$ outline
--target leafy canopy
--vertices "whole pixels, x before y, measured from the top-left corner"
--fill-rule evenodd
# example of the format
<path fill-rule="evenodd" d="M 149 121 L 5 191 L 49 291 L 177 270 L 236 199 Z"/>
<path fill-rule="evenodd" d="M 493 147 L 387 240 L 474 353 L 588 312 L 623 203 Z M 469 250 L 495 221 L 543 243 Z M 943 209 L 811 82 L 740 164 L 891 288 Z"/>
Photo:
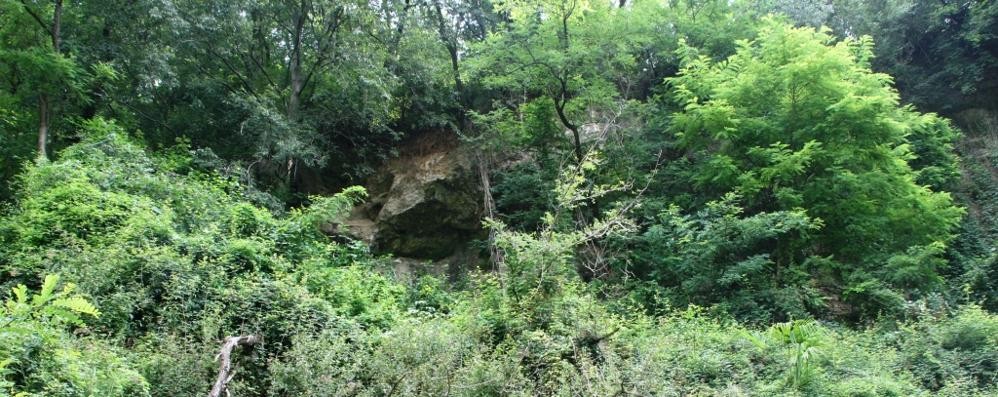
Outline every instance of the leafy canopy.
<path fill-rule="evenodd" d="M 934 248 L 950 240 L 963 212 L 954 205 L 948 193 L 937 192 L 917 182 L 919 174 L 910 165 L 916 158 L 910 137 L 914 131 L 945 128 L 936 117 L 919 114 L 909 106 L 901 106 L 889 76 L 871 71 L 872 41 L 867 37 L 837 41 L 825 30 L 795 28 L 770 20 L 762 27 L 756 40 L 739 42 L 735 55 L 717 63 L 687 46 L 679 50 L 686 61 L 678 76 L 667 79 L 673 99 L 682 109 L 673 115 L 669 131 L 693 163 L 688 182 L 706 200 L 734 192 L 744 198 L 746 215 L 785 211 L 802 211 L 823 224 L 820 230 L 775 241 L 771 244 L 772 271 L 779 276 L 781 268 L 806 266 L 803 270 L 832 277 L 825 287 L 840 288 L 873 277 L 877 285 L 927 287 L 938 274 L 940 261 L 929 260 L 942 251 Z M 904 256 L 918 255 L 928 250 L 934 253 L 921 260 L 902 260 Z M 852 291 L 860 296 L 869 289 L 865 288 Z M 921 283 L 906 282 L 917 277 Z"/>

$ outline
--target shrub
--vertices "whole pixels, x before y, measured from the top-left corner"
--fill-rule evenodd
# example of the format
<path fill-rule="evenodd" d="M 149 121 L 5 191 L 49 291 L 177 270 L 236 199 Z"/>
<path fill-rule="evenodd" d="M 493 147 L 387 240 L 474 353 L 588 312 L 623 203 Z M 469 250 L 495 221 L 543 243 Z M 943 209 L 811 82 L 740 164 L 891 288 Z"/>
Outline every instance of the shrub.
<path fill-rule="evenodd" d="M 22 284 L 12 290 L 12 294 L 0 311 L 0 390 L 15 396 L 124 396 L 136 396 L 149 395 L 149 385 L 131 366 L 130 362 L 117 354 L 118 350 L 97 340 L 79 339 L 68 332 L 70 327 L 85 327 L 85 317 L 96 317 L 101 315 L 91 303 L 75 293 L 75 285 L 68 283 L 59 288 L 59 276 L 49 274 L 44 280 L 38 293 L 29 296 L 27 287 Z"/>
<path fill-rule="evenodd" d="M 928 390 L 939 391 L 949 388 L 976 388 L 982 391 L 996 392 L 998 383 L 998 322 L 998 316 L 984 311 L 978 306 L 967 306 L 957 311 L 954 315 L 924 316 L 920 320 L 904 324 L 897 330 L 885 335 L 890 344 L 899 350 L 903 366 L 914 374 L 918 382 Z"/>

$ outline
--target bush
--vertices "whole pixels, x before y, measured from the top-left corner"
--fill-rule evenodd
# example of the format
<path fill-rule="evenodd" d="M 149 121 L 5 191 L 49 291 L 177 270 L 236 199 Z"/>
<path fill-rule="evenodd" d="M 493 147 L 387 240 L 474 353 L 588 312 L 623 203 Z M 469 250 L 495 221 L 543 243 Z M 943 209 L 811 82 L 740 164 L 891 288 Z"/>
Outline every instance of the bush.
<path fill-rule="evenodd" d="M 912 372 L 922 386 L 935 392 L 950 389 L 977 389 L 981 391 L 998 392 L 998 320 L 998 316 L 984 311 L 978 306 L 967 306 L 959 310 L 953 315 L 924 315 L 922 319 L 902 325 L 898 330 L 885 334 L 886 339 L 899 350 L 903 367 Z"/>
<path fill-rule="evenodd" d="M 239 184 L 198 168 L 179 151 L 172 152 L 168 161 L 151 157 L 118 126 L 98 118 L 83 124 L 82 141 L 62 151 L 58 159 L 26 166 L 15 201 L 0 220 L 0 284 L 7 286 L 22 283 L 34 286 L 40 274 L 58 272 L 96 302 L 103 315 L 90 322 L 95 332 L 130 345 L 162 335 L 187 344 L 179 356 L 195 367 L 206 367 L 223 336 L 254 333 L 265 340 L 241 366 L 240 390 L 266 390 L 269 361 L 290 347 L 289 335 L 319 330 L 340 317 L 350 317 L 365 325 L 387 326 L 404 312 L 405 288 L 369 270 L 376 262 L 364 247 L 335 243 L 320 231 L 319 225 L 337 220 L 365 195 L 363 189 L 352 188 L 337 196 L 312 198 L 313 206 L 279 217 L 247 200 Z M 159 395 L 169 395 L 168 389 L 183 395 L 210 384 L 211 372 L 194 373 L 160 366 L 175 365 L 159 353 L 147 350 L 141 371 L 155 381 L 153 389 Z"/>
<path fill-rule="evenodd" d="M 631 291 L 633 299 L 602 299 L 615 290 L 584 282 L 576 269 L 578 248 L 600 237 L 633 239 L 632 223 L 614 210 L 580 227 L 573 220 L 574 211 L 610 189 L 584 183 L 597 161 L 565 172 L 554 193 L 561 206 L 542 218 L 538 232 L 513 231 L 497 221 L 490 224 L 504 259 L 500 273 L 472 274 L 465 289 L 452 290 L 439 279 L 424 277 L 405 285 L 378 271 L 384 264 L 358 242 L 336 243 L 318 227 L 337 218 L 364 196 L 360 188 L 312 201 L 312 206 L 276 214 L 246 200 L 237 184 L 201 172 L 178 157 L 167 162 L 187 173 L 175 173 L 145 155 L 112 124 L 93 123 L 82 142 L 65 150 L 61 159 L 27 166 L 16 202 L 0 221 L 0 267 L 6 284 L 22 283 L 41 287 L 37 296 L 27 297 L 28 286 L 18 286 L 0 315 L 0 391 L 31 395 L 170 396 L 203 394 L 216 377 L 219 341 L 226 336 L 252 334 L 263 340 L 234 354 L 235 375 L 228 387 L 234 395 L 485 396 L 610 395 L 642 393 L 660 395 L 809 395 L 820 396 L 993 395 L 998 354 L 998 320 L 977 307 L 963 308 L 953 318 L 933 311 L 895 329 L 852 330 L 803 319 L 767 328 L 735 322 L 729 314 L 756 322 L 804 315 L 822 304 L 807 284 L 811 262 L 785 266 L 780 249 L 764 254 L 786 237 L 810 234 L 820 222 L 800 210 L 743 214 L 740 200 L 731 195 L 692 215 L 669 207 L 637 241 L 650 281 Z M 886 274 L 855 282 L 843 295 L 855 306 L 905 307 L 905 299 L 883 283 L 926 284 L 922 268 L 937 266 L 938 245 L 910 249 L 886 263 Z M 77 286 L 57 289 L 58 279 L 34 280 L 56 270 Z"/>
<path fill-rule="evenodd" d="M 85 327 L 84 317 L 99 317 L 97 309 L 76 293 L 74 284 L 64 284 L 60 290 L 58 276 L 50 275 L 45 278 L 38 293 L 29 296 L 27 286 L 21 285 L 15 288 L 0 312 L 0 390 L 15 396 L 109 396 L 138 396 L 149 395 L 149 386 L 128 360 L 119 355 L 117 349 L 98 340 L 77 338 L 68 332 L 70 327 Z"/>
<path fill-rule="evenodd" d="M 712 305 L 743 320 L 761 323 L 792 317 L 802 317 L 825 306 L 819 293 L 809 284 L 808 263 L 796 263 L 790 258 L 798 247 L 786 241 L 805 238 L 820 228 L 821 222 L 800 210 L 744 215 L 737 195 L 729 194 L 722 200 L 708 203 L 706 209 L 691 215 L 682 214 L 677 206 L 673 206 L 659 214 L 658 220 L 637 238 L 630 254 L 631 262 L 641 264 L 633 270 L 640 276 L 654 281 L 664 289 L 665 301 L 681 307 L 691 304 Z"/>

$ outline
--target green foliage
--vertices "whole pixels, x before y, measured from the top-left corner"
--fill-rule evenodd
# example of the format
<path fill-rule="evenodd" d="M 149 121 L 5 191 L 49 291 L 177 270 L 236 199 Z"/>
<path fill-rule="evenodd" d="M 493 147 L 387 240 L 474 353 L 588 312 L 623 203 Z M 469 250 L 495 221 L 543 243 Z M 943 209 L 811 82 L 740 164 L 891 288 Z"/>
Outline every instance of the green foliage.
<path fill-rule="evenodd" d="M 882 337 L 886 343 L 898 349 L 902 366 L 911 372 L 922 386 L 939 394 L 961 395 L 977 388 L 983 392 L 996 392 L 996 369 L 998 365 L 998 319 L 994 314 L 986 312 L 975 306 L 959 308 L 953 316 L 935 316 L 929 311 L 919 320 L 901 325 L 899 329 L 885 333 Z"/>
<path fill-rule="evenodd" d="M 304 272 L 303 281 L 314 293 L 332 305 L 334 312 L 344 317 L 351 318 L 364 325 L 386 327 L 392 324 L 403 315 L 405 288 L 386 277 L 375 273 L 371 273 L 369 268 L 355 265 L 350 267 L 338 268 L 314 269 Z"/>
<path fill-rule="evenodd" d="M 766 395 L 807 396 L 981 396 L 998 394 L 998 332 L 995 240 L 998 233 L 994 100 L 995 1 L 721 0 L 301 1 L 0 2 L 0 286 L 12 292 L 0 310 L 0 396 L 202 396 L 216 376 L 219 341 L 228 336 L 253 334 L 261 341 L 234 351 L 231 395 L 471 396 Z M 484 177 L 491 177 L 496 209 L 486 221 L 491 265 L 448 258 L 447 278 L 411 273 L 338 231 L 345 218 L 368 196 L 357 182 L 399 151 L 398 138 L 451 133 L 460 135 Z M 51 159 L 35 159 L 37 130 L 50 129 Z M 919 112 L 904 100 L 954 118 Z"/>
<path fill-rule="evenodd" d="M 814 379 L 815 370 L 813 362 L 820 353 L 823 336 L 823 329 L 812 320 L 798 320 L 790 322 L 774 324 L 769 328 L 768 337 L 773 339 L 776 343 L 788 346 L 792 360 L 792 369 L 788 371 L 790 384 L 794 387 L 799 388 L 804 387 Z"/>
<path fill-rule="evenodd" d="M 503 216 L 503 221 L 511 227 L 517 230 L 537 230 L 544 213 L 550 211 L 554 201 L 551 190 L 556 176 L 553 167 L 547 168 L 534 162 L 526 162 L 515 165 L 503 172 L 496 181 L 493 188 L 497 208 Z"/>
<path fill-rule="evenodd" d="M 473 48 L 475 55 L 470 64 L 472 76 L 481 79 L 485 87 L 496 91 L 500 98 L 509 98 L 510 109 L 497 106 L 481 118 L 501 136 L 509 136 L 538 150 L 542 159 L 559 147 L 571 147 L 577 162 L 581 162 L 589 143 L 584 141 L 582 128 L 585 124 L 607 118 L 624 106 L 625 94 L 615 84 L 637 67 L 636 46 L 644 37 L 643 26 L 628 25 L 627 18 L 638 14 L 597 1 L 546 1 L 513 1 L 501 3 L 500 10 L 509 16 L 505 31 L 490 36 Z M 562 130 L 571 131 L 571 137 L 566 137 Z"/>
<path fill-rule="evenodd" d="M 11 317 L 13 322 L 19 319 L 31 318 L 36 321 L 50 323 L 56 326 L 66 323 L 79 326 L 83 326 L 83 321 L 78 315 L 83 314 L 98 317 L 100 313 L 90 302 L 79 296 L 70 296 L 75 288 L 74 284 L 65 284 L 62 290 L 57 292 L 56 288 L 59 282 L 59 275 L 47 275 L 38 294 L 34 295 L 28 301 L 27 288 L 23 283 L 12 289 L 14 299 L 8 300 L 3 315 Z"/>
<path fill-rule="evenodd" d="M 701 305 L 719 304 L 724 310 L 741 318 L 762 321 L 789 316 L 805 316 L 809 311 L 824 307 L 823 298 L 810 282 L 807 272 L 807 264 L 793 263 L 791 253 L 798 248 L 787 240 L 806 238 L 820 228 L 822 222 L 811 218 L 802 210 L 784 211 L 746 216 L 738 204 L 739 198 L 730 193 L 723 200 L 709 203 L 706 209 L 693 215 L 683 215 L 675 205 L 660 214 L 657 221 L 639 239 L 634 251 L 634 262 L 648 267 L 634 268 L 666 288 L 666 300 L 680 307 L 693 303 Z"/>
<path fill-rule="evenodd" d="M 166 162 L 149 157 L 119 126 L 98 118 L 83 125 L 81 142 L 62 151 L 58 160 L 29 165 L 22 175 L 16 203 L 0 222 L 0 266 L 5 284 L 30 284 L 41 275 L 57 272 L 95 300 L 102 315 L 89 323 L 97 332 L 127 340 L 155 339 L 161 332 L 197 346 L 198 355 L 216 349 L 216 340 L 229 334 L 254 333 L 272 342 L 258 352 L 261 361 L 247 365 L 245 382 L 258 389 L 267 365 L 265 360 L 286 349 L 285 335 L 316 328 L 342 316 L 366 325 L 388 325 L 403 311 L 405 291 L 391 280 L 369 276 L 375 262 L 364 247 L 335 243 L 321 232 L 322 225 L 339 221 L 365 194 L 362 188 L 351 188 L 336 196 L 312 198 L 313 206 L 278 216 L 247 201 L 239 184 L 188 165 L 178 167 L 184 174 L 160 167 L 191 163 L 177 152 Z M 42 299 L 52 299 L 42 312 L 70 316 L 74 310 L 95 314 L 97 309 L 76 298 L 51 297 L 53 279 L 42 284 Z M 151 379 L 171 379 L 174 375 L 157 365 L 174 365 L 168 360 L 152 361 L 142 367 Z M 211 372 L 191 374 L 190 387 L 203 388 Z M 192 362 L 204 362 L 196 356 L 189 356 Z M 202 392 L 188 389 L 178 394 Z"/>
<path fill-rule="evenodd" d="M 57 270 L 78 286 L 59 287 L 57 277 L 46 277 L 35 296 L 18 286 L 4 310 L 0 347 L 10 359 L 3 364 L 5 391 L 60 395 L 188 395 L 202 393 L 212 381 L 218 340 L 224 335 L 260 334 L 263 344 L 238 352 L 230 392 L 242 395 L 524 395 L 604 395 L 616 393 L 696 394 L 919 395 L 937 390 L 952 395 L 986 394 L 992 389 L 994 315 L 969 307 L 953 317 L 926 317 L 894 329 L 854 331 L 798 320 L 761 331 L 720 319 L 695 306 L 679 312 L 665 304 L 651 317 L 638 305 L 605 301 L 596 286 L 583 282 L 576 269 L 578 249 L 603 238 L 625 239 L 634 234 L 633 224 L 616 209 L 579 227 L 572 218 L 590 202 L 618 191 L 619 186 L 589 183 L 603 162 L 597 154 L 562 171 L 551 194 L 555 204 L 534 233 L 515 231 L 495 221 L 496 243 L 505 260 L 498 274 L 473 274 L 466 289 L 451 291 L 438 279 L 424 277 L 408 285 L 376 272 L 377 262 L 360 243 L 335 243 L 319 231 L 324 223 L 335 222 L 364 195 L 357 187 L 280 216 L 244 200 L 239 184 L 202 172 L 175 152 L 167 162 L 150 158 L 111 122 L 93 122 L 84 129 L 84 141 L 63 151 L 58 160 L 30 165 L 22 177 L 21 193 L 3 222 L 3 268 L 9 280 L 25 280 Z M 745 215 L 736 196 L 729 196 L 697 214 L 685 215 L 673 206 L 640 238 L 649 246 L 637 251 L 667 258 L 657 279 L 690 278 L 704 293 L 688 294 L 681 288 L 666 294 L 676 303 L 705 301 L 736 313 L 769 304 L 738 306 L 764 295 L 777 302 L 802 302 L 787 296 L 808 278 L 801 269 L 785 268 L 772 276 L 779 258 L 754 255 L 758 248 L 789 236 L 811 233 L 821 224 L 800 210 Z M 938 253 L 914 250 L 890 263 L 896 269 L 915 267 Z M 65 190 L 84 193 L 88 200 L 61 207 L 56 199 Z M 765 316 L 805 313 L 806 309 L 792 308 Z M 946 360 L 927 360 L 916 351 L 932 352 Z M 918 335 L 920 351 L 902 344 Z M 74 291 L 85 293 L 95 301 L 81 299 Z"/>
<path fill-rule="evenodd" d="M 984 82 L 996 71 L 996 52 L 994 44 L 998 6 L 994 1 L 942 2 L 893 0 L 883 1 L 835 0 L 817 7 L 809 2 L 789 0 L 757 0 L 761 9 L 780 11 L 797 8 L 799 12 L 784 12 L 796 21 L 813 26 L 830 25 L 838 36 L 872 35 L 879 43 L 873 63 L 876 69 L 886 71 L 896 78 L 899 88 L 906 99 L 926 109 L 953 114 L 965 109 L 982 106 L 994 109 L 995 85 Z"/>
<path fill-rule="evenodd" d="M 954 143 L 959 136 L 959 131 L 954 128 L 950 122 L 933 114 L 920 115 L 916 120 L 907 138 L 911 145 L 912 154 L 915 158 L 909 161 L 910 166 L 917 172 L 916 183 L 929 186 L 935 191 L 952 191 L 960 176 L 958 166 L 959 162 L 954 149 Z"/>
<path fill-rule="evenodd" d="M 481 315 L 473 311 L 450 320 L 437 318 L 415 319 L 401 323 L 391 330 L 364 334 L 356 329 L 334 329 L 318 335 L 297 337 L 294 349 L 288 352 L 275 367 L 273 393 L 317 396 L 334 395 L 345 390 L 361 395 L 399 394 L 404 395 L 612 395 L 619 392 L 630 393 L 716 395 L 804 395 L 827 396 L 866 395 L 930 395 L 905 368 L 903 355 L 866 332 L 831 329 L 813 322 L 799 321 L 776 326 L 747 339 L 752 332 L 735 324 L 720 322 L 693 308 L 655 320 L 640 316 L 611 320 L 597 305 L 583 304 L 585 323 L 528 330 L 494 344 L 482 344 L 470 320 Z M 956 382 L 944 395 L 986 395 L 989 389 Z M 600 324 L 623 327 L 601 340 L 613 327 L 592 335 L 590 327 Z"/>
<path fill-rule="evenodd" d="M 671 130 L 679 146 L 693 159 L 691 181 L 697 194 L 708 198 L 734 191 L 744 197 L 746 214 L 799 210 L 821 221 L 821 229 L 799 237 L 782 239 L 783 250 L 772 251 L 786 266 L 809 263 L 822 288 L 842 289 L 847 294 L 870 289 L 861 285 L 882 283 L 887 288 L 930 289 L 943 261 L 936 260 L 963 214 L 953 203 L 948 193 L 936 192 L 915 182 L 921 176 L 925 183 L 939 183 L 951 177 L 955 164 L 951 152 L 952 130 L 933 116 L 920 116 L 908 107 L 899 107 L 897 93 L 889 85 L 890 77 L 870 71 L 866 61 L 873 55 L 869 40 L 844 40 L 837 43 L 824 31 L 793 28 L 770 21 L 754 41 L 741 42 L 737 53 L 721 63 L 701 57 L 689 58 L 678 77 L 667 79 L 682 111 L 673 115 Z M 922 156 L 921 173 L 912 170 L 912 141 Z M 876 304 L 857 314 L 871 315 L 885 308 Z"/>
<path fill-rule="evenodd" d="M 992 311 L 998 309 L 998 290 L 995 283 L 989 281 L 998 273 L 998 250 L 994 243 L 998 236 L 998 172 L 998 119 L 993 114 L 983 111 L 966 113 L 962 124 L 966 126 L 965 135 L 957 147 L 961 157 L 961 179 L 955 194 L 968 206 L 968 215 L 961 225 L 960 236 L 952 245 L 950 252 L 953 258 L 949 274 L 952 281 L 950 285 L 959 295 Z"/>
<path fill-rule="evenodd" d="M 101 314 L 88 300 L 74 293 L 75 286 L 69 282 L 59 287 L 59 275 L 47 275 L 38 292 L 29 296 L 27 287 L 22 284 L 12 289 L 11 295 L 0 310 L 0 358 L 0 389 L 5 395 L 22 396 L 56 395 L 61 396 L 134 396 L 149 395 L 149 385 L 133 368 L 129 361 L 118 355 L 117 350 L 99 341 L 81 339 L 69 334 L 69 327 L 85 327 L 84 318 L 96 318 Z"/>

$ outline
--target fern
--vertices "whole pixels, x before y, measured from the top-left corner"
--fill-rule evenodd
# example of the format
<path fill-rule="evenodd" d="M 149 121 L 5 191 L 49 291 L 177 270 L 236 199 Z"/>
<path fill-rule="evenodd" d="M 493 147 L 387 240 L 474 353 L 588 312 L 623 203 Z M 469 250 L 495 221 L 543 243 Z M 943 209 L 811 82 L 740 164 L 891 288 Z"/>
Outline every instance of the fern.
<path fill-rule="evenodd" d="M 11 289 L 13 298 L 7 300 L 1 314 L 6 317 L 4 326 L 33 319 L 43 321 L 58 323 L 68 323 L 80 326 L 84 325 L 81 315 L 88 315 L 94 317 L 100 317 L 100 311 L 91 303 L 81 296 L 72 295 L 75 288 L 74 284 L 70 283 L 64 284 L 61 291 L 57 290 L 60 278 L 58 275 L 49 275 L 44 278 L 42 286 L 38 293 L 31 296 L 29 302 L 27 287 L 23 284 Z"/>
<path fill-rule="evenodd" d="M 347 188 L 341 192 L 330 197 L 318 196 L 310 196 L 311 204 L 306 210 L 297 213 L 297 217 L 303 219 L 305 223 L 317 227 L 323 223 L 330 222 L 337 222 L 349 214 L 352 207 L 364 201 L 367 197 L 367 192 L 363 187 L 357 186 L 353 186 Z"/>
<path fill-rule="evenodd" d="M 813 359 L 820 355 L 820 347 L 824 334 L 823 330 L 814 320 L 797 320 L 794 321 L 776 324 L 770 327 L 769 335 L 775 340 L 785 345 L 789 345 L 792 350 L 793 362 L 792 369 L 789 375 L 789 380 L 793 386 L 799 388 L 804 386 L 812 380 L 814 373 Z"/>
<path fill-rule="evenodd" d="M 33 306 L 39 307 L 46 303 L 52 297 L 59 280 L 61 276 L 55 275 L 47 275 L 44 279 L 40 292 L 33 296 L 32 302 Z"/>
<path fill-rule="evenodd" d="M 99 317 L 100 313 L 89 301 L 79 296 L 73 296 L 71 297 L 54 299 L 45 309 L 46 313 L 59 318 L 63 321 L 77 325 L 83 325 L 83 322 L 79 315 L 82 314 L 90 315 L 94 317 Z"/>
<path fill-rule="evenodd" d="M 77 296 L 58 299 L 52 302 L 52 306 L 63 307 L 78 313 L 91 315 L 96 317 L 100 314 L 96 307 L 84 298 Z"/>

